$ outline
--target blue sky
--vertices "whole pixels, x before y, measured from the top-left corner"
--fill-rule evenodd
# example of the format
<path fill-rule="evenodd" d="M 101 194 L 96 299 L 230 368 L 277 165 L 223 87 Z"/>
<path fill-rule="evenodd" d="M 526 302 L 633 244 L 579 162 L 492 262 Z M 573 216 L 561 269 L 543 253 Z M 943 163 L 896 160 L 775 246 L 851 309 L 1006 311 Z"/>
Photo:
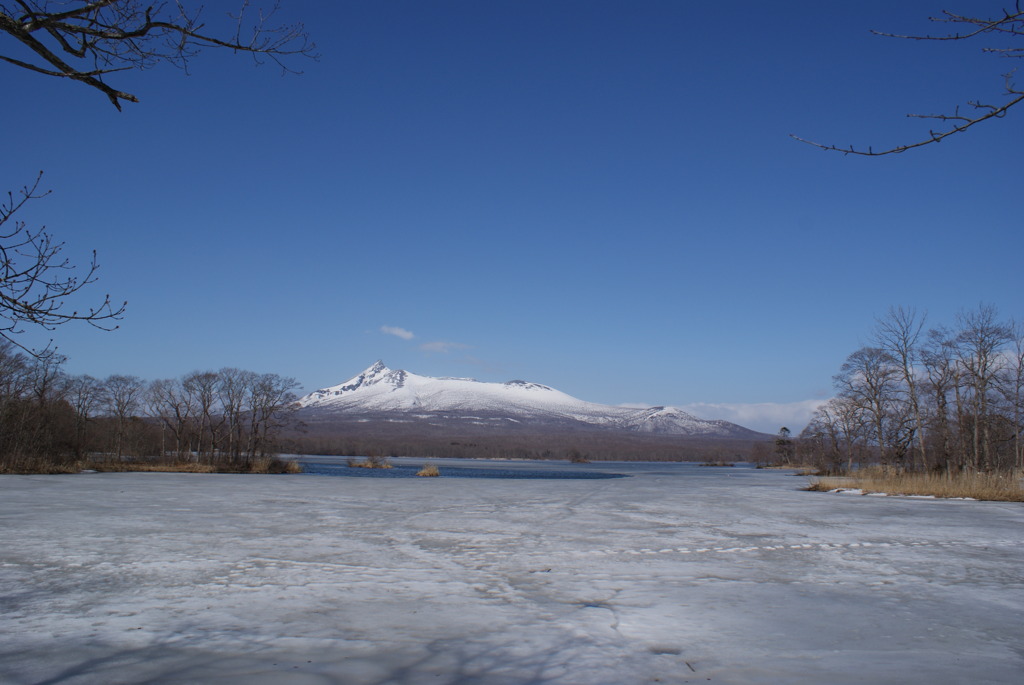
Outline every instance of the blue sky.
<path fill-rule="evenodd" d="M 152 379 L 229 366 L 294 376 L 307 391 L 346 380 L 377 360 L 421 374 L 539 381 L 591 402 L 719 406 L 717 414 L 765 430 L 799 422 L 801 413 L 777 406 L 825 398 L 843 358 L 865 342 L 876 317 L 894 305 L 917 306 L 937 325 L 982 302 L 995 304 L 1005 317 L 1022 317 L 1020 201 L 1023 111 L 915 152 L 872 159 L 828 153 L 790 139 L 789 133 L 828 143 L 883 147 L 918 139 L 928 126 L 903 115 L 947 111 L 971 98 L 998 102 L 1009 62 L 980 52 L 987 43 L 920 43 L 874 36 L 869 31 L 928 32 L 927 18 L 947 6 L 937 2 L 321 2 L 288 0 L 283 17 L 305 21 L 322 57 L 291 63 L 305 73 L 283 77 L 272 65 L 255 68 L 246 57 L 207 51 L 194 61 L 189 75 L 167 66 L 108 79 L 141 99 L 119 113 L 97 91 L 0 65 L 7 93 L 0 188 L 19 188 L 43 168 L 51 197 L 34 203 L 22 218 L 48 227 L 81 263 L 96 248 L 102 268 L 94 293 L 130 301 L 127 316 L 116 333 L 66 326 L 53 334 L 71 373 L 129 373 Z M 959 2 L 949 8 L 997 13 L 998 3 Z M 43 345 L 50 335 L 29 332 L 25 343 Z"/>

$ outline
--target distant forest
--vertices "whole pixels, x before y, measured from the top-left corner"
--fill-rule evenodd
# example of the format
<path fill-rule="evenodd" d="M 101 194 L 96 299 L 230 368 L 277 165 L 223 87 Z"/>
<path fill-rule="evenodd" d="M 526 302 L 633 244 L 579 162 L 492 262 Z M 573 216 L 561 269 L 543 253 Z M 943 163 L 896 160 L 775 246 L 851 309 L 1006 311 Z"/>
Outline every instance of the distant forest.
<path fill-rule="evenodd" d="M 901 471 L 950 473 L 1007 472 L 1024 467 L 1024 325 L 1000 320 L 993 306 L 958 314 L 953 326 L 925 327 L 925 317 L 910 309 L 896 308 L 878 320 L 867 344 L 849 355 L 834 378 L 835 396 L 817 410 L 808 426 L 796 437 L 783 428 L 774 441 L 764 441 L 616 433 L 599 430 L 535 434 L 529 432 L 460 434 L 459 427 L 426 429 L 409 424 L 346 424 L 305 426 L 298 422 L 295 379 L 231 368 L 188 374 L 180 378 L 146 381 L 135 376 L 113 375 L 103 379 L 64 373 L 65 358 L 55 353 L 33 358 L 8 342 L 0 342 L 0 473 L 72 470 L 102 461 L 119 463 L 155 459 L 211 465 L 224 470 L 250 470 L 254 463 L 280 453 L 367 456 L 465 457 L 520 459 L 692 461 L 754 461 L 760 464 L 807 464 L 833 474 L 876 462 Z"/>
<path fill-rule="evenodd" d="M 418 434 L 412 428 L 403 435 L 388 436 L 324 431 L 321 435 L 291 433 L 282 440 L 283 449 L 291 453 L 351 456 L 417 456 L 437 458 L 472 458 L 593 461 L 740 461 L 749 459 L 755 440 L 699 438 L 616 433 L 595 430 L 571 433 L 466 435 L 462 436 L 455 434 L 444 437 Z"/>
<path fill-rule="evenodd" d="M 678 461 L 683 460 L 739 461 L 751 453 L 753 441 L 614 434 L 596 430 L 561 434 L 459 435 L 457 430 L 441 435 L 394 428 L 363 433 L 351 426 L 308 428 L 296 420 L 296 380 L 270 373 L 262 374 L 233 368 L 191 373 L 179 378 L 148 381 L 132 375 L 112 375 L 104 379 L 68 374 L 63 369 L 67 358 L 54 354 L 34 358 L 7 342 L 1 342 L 0 355 L 0 472 L 71 471 L 101 464 L 111 465 L 158 461 L 210 465 L 218 470 L 247 471 L 257 462 L 278 454 L 317 454 L 351 456 L 401 456 L 530 459 Z"/>
<path fill-rule="evenodd" d="M 246 471 L 280 451 L 279 434 L 294 414 L 296 380 L 273 374 L 261 374 L 228 367 L 216 372 L 194 372 L 180 378 L 149 381 L 131 375 L 112 375 L 104 379 L 64 373 L 65 357 L 55 354 L 34 357 L 23 353 L 10 343 L 0 340 L 0 472 L 39 472 L 73 470 L 97 463 L 127 463 L 142 457 L 215 466 L 225 470 Z"/>
<path fill-rule="evenodd" d="M 835 396 L 820 408 L 796 440 L 781 434 L 772 449 L 762 446 L 756 449 L 774 457 L 811 463 L 828 472 L 848 471 L 864 463 L 878 463 L 903 471 L 952 473 L 1010 471 L 1024 467 L 1024 326 L 1017 322 L 1001 320 L 994 306 L 985 305 L 959 314 L 951 326 L 926 327 L 926 317 L 909 308 L 892 308 L 885 317 L 879 318 L 867 344 L 849 355 L 834 378 Z"/>

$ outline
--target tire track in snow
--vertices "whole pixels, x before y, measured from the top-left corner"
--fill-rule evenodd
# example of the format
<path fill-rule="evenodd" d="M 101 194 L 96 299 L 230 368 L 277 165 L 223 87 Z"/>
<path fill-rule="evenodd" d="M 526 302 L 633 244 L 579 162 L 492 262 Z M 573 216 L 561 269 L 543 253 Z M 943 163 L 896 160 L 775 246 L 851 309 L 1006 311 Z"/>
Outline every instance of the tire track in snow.
<path fill-rule="evenodd" d="M 952 549 L 961 549 L 965 547 L 990 548 L 992 544 L 981 545 L 976 543 L 943 541 L 936 542 L 928 541 L 901 542 L 897 541 L 871 542 L 867 541 L 856 541 L 844 543 L 835 543 L 823 542 L 730 547 L 716 546 L 624 549 L 601 549 L 576 551 L 575 554 L 583 556 L 616 556 L 620 555 L 643 556 L 676 554 L 681 555 L 708 555 L 789 551 L 804 551 L 813 550 L 822 551 L 886 549 L 894 548 L 937 547 Z"/>
<path fill-rule="evenodd" d="M 561 552 L 571 557 L 583 558 L 608 557 L 628 558 L 715 557 L 721 555 L 753 554 L 777 552 L 787 553 L 806 552 L 882 551 L 895 549 L 936 548 L 959 552 L 966 548 L 982 550 L 1018 544 L 1007 540 L 985 542 L 933 541 L 904 541 L 805 542 L 801 543 L 746 546 L 710 546 L 643 547 L 634 549 L 608 548 L 584 550 L 567 550 Z M 213 584 L 229 584 L 253 582 L 253 574 L 265 576 L 302 568 L 330 576 L 338 574 L 357 576 L 379 575 L 380 567 L 376 565 L 322 560 L 306 560 L 260 556 L 240 560 L 210 578 Z M 527 552 L 478 548 L 437 553 L 421 560 L 422 567 L 404 567 L 400 572 L 405 575 L 430 574 L 454 568 L 460 568 L 489 578 L 495 566 L 511 558 L 522 560 L 524 557 L 549 559 L 560 552 L 554 550 Z M 500 587 L 491 589 L 502 594 L 514 593 L 505 576 L 500 575 Z M 528 570 L 529 574 L 548 572 L 550 568 Z"/>

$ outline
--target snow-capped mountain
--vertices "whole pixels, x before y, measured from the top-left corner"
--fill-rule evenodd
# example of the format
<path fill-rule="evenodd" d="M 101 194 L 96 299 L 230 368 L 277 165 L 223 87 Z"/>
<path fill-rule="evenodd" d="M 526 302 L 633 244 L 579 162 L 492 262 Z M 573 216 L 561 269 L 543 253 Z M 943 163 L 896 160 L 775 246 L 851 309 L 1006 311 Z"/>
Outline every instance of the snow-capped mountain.
<path fill-rule="evenodd" d="M 417 375 L 403 370 L 392 370 L 379 361 L 344 383 L 313 391 L 299 400 L 301 414 L 306 423 L 317 424 L 378 421 L 440 425 L 477 426 L 481 428 L 521 430 L 571 430 L 606 429 L 636 433 L 699 437 L 754 438 L 760 434 L 727 421 L 700 419 L 673 407 L 627 408 L 586 402 L 542 384 L 516 380 L 503 383 L 482 382 L 465 378 L 436 378 Z"/>

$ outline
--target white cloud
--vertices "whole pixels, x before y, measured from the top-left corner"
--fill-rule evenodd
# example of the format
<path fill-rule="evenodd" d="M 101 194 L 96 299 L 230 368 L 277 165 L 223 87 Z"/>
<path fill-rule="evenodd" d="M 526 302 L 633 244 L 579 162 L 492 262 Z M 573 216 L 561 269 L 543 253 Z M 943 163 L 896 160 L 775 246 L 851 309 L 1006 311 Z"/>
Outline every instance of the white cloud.
<path fill-rule="evenodd" d="M 681 409 L 700 418 L 711 419 L 723 419 L 757 431 L 775 433 L 783 426 L 788 427 L 795 436 L 806 426 L 815 410 L 827 401 L 826 399 L 814 399 L 787 403 L 694 403 L 676 406 Z"/>
<path fill-rule="evenodd" d="M 420 349 L 428 352 L 447 353 L 456 350 L 470 349 L 470 346 L 460 343 L 439 341 L 425 343 L 420 345 Z"/>
<path fill-rule="evenodd" d="M 403 328 L 390 326 L 381 326 L 380 331 L 386 334 L 395 336 L 405 340 L 412 340 L 415 336 L 413 333 Z"/>

